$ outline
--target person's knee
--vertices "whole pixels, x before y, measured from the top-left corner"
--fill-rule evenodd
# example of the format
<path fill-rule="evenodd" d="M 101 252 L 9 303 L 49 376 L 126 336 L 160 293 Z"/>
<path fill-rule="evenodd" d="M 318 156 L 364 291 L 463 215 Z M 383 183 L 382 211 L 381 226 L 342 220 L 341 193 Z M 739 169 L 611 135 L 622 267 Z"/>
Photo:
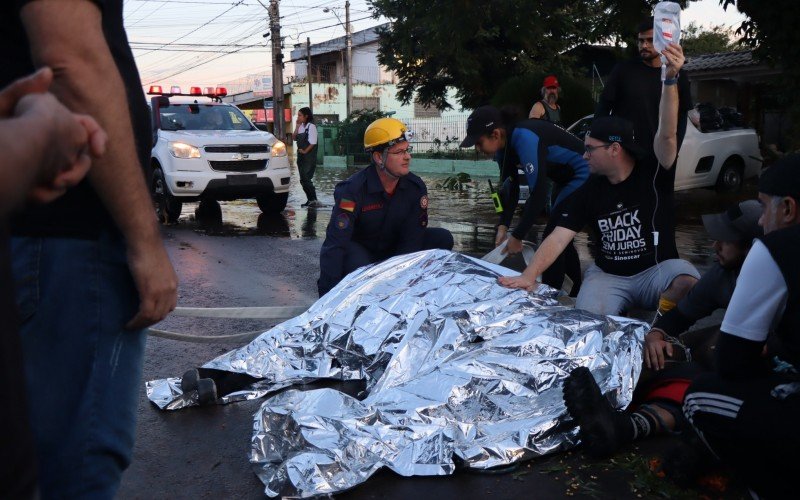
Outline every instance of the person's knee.
<path fill-rule="evenodd" d="M 592 286 L 587 286 L 585 280 L 577 295 L 575 307 L 581 309 L 597 314 L 608 315 L 620 315 L 625 309 L 625 301 L 616 295 L 607 293 Z"/>
<path fill-rule="evenodd" d="M 686 390 L 683 401 L 683 412 L 685 417 L 691 422 L 693 426 L 699 430 L 707 430 L 715 425 L 715 410 L 722 400 L 722 404 L 729 404 L 731 399 L 724 395 L 724 385 L 718 375 L 714 373 L 704 373 L 695 377 L 692 382 Z M 712 415 L 711 419 L 707 418 Z"/>
<path fill-rule="evenodd" d="M 358 243 L 352 241 L 348 244 L 344 261 L 344 275 L 346 275 L 358 268 L 372 263 L 377 260 L 365 247 Z"/>
<path fill-rule="evenodd" d="M 426 228 L 423 240 L 423 250 L 436 249 L 452 250 L 454 243 L 453 235 L 447 230 L 443 228 Z"/>
<path fill-rule="evenodd" d="M 674 278 L 667 289 L 663 294 L 670 297 L 674 302 L 686 296 L 693 286 L 697 283 L 698 279 L 690 275 L 682 274 Z"/>

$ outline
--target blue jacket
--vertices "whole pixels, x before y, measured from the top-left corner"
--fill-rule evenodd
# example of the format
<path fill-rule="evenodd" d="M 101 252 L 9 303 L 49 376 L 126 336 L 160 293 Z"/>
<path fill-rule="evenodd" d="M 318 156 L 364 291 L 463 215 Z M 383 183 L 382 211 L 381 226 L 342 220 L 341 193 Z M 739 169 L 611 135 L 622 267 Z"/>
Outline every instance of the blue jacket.
<path fill-rule="evenodd" d="M 544 120 L 522 120 L 509 130 L 507 146 L 496 153 L 495 158 L 501 168 L 501 180 L 508 178 L 514 183 L 518 182 L 517 173 L 517 166 L 523 170 L 530 190 L 530 195 L 524 206 L 521 220 L 511 233 L 516 239 L 523 239 L 534 223 L 535 219 L 545 206 L 547 195 L 547 177 L 551 178 L 560 190 L 552 204 L 554 208 L 585 183 L 589 176 L 589 165 L 583 158 L 584 145 L 577 137 L 558 126 Z M 509 227 L 518 201 L 515 195 L 505 201 L 506 205 L 500 223 Z"/>
<path fill-rule="evenodd" d="M 428 222 L 428 202 L 427 191 L 424 181 L 412 173 L 400 178 L 393 196 L 386 193 L 378 175 L 376 165 L 370 165 L 336 186 L 334 194 L 335 203 L 320 254 L 320 276 L 318 284 L 320 296 L 333 288 L 344 276 L 344 263 L 348 245 L 351 241 L 359 244 L 369 251 L 377 261 L 393 256 L 422 250 L 424 232 Z"/>

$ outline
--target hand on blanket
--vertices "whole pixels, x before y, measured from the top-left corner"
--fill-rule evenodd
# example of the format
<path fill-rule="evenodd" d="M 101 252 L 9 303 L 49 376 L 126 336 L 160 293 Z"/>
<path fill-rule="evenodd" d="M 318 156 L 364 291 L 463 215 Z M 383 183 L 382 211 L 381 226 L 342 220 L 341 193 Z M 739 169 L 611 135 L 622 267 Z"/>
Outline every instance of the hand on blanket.
<path fill-rule="evenodd" d="M 648 369 L 659 370 L 664 368 L 667 357 L 671 358 L 673 355 L 673 348 L 671 343 L 664 340 L 664 335 L 662 331 L 654 329 L 649 331 L 645 336 L 644 357 L 645 365 Z"/>
<path fill-rule="evenodd" d="M 523 289 L 527 290 L 531 292 L 535 292 L 539 285 L 536 280 L 528 277 L 524 274 L 514 277 L 501 277 L 497 280 L 503 287 Z"/>

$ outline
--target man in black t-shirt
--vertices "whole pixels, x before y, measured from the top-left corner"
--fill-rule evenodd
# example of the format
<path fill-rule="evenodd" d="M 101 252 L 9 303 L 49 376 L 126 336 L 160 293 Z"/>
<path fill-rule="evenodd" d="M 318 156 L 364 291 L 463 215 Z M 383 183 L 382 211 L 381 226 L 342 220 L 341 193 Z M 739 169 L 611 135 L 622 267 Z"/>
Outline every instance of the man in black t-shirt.
<path fill-rule="evenodd" d="M 613 69 L 599 99 L 595 112 L 595 117 L 608 116 L 619 116 L 632 122 L 636 136 L 633 140 L 647 153 L 646 157 L 655 162 L 653 151 L 653 143 L 658 126 L 659 105 L 661 92 L 661 64 L 660 55 L 653 46 L 653 17 L 641 22 L 637 28 L 637 44 L 640 57 L 619 63 Z M 689 81 L 684 73 L 680 73 L 677 79 L 678 95 L 678 120 L 677 127 L 678 151 L 685 134 L 687 113 L 692 107 Z"/>
<path fill-rule="evenodd" d="M 22 324 L 20 329 L 27 382 L 31 424 L 38 453 L 41 495 L 45 498 L 113 498 L 132 453 L 146 327 L 162 319 L 175 306 L 177 281 L 162 241 L 143 173 L 148 167 L 152 140 L 149 115 L 123 25 L 121 0 L 17 1 L 0 3 L 0 40 L 7 53 L 0 68 L 0 86 L 47 65 L 57 69 L 51 92 L 71 110 L 92 115 L 109 135 L 105 156 L 94 164 L 87 179 L 53 203 L 40 207 L 28 207 L 11 220 L 12 270 Z"/>
<path fill-rule="evenodd" d="M 634 141 L 645 152 L 640 164 L 647 164 L 649 168 L 656 168 L 658 164 L 653 149 L 659 118 L 659 105 L 662 87 L 661 78 L 661 62 L 660 55 L 653 46 L 653 33 L 654 19 L 650 17 L 639 24 L 637 28 L 637 45 L 640 57 L 619 63 L 614 67 L 599 99 L 595 112 L 595 118 L 609 115 L 624 118 L 632 122 L 635 133 Z M 692 108 L 692 103 L 689 80 L 686 74 L 682 72 L 677 75 L 678 102 L 677 148 L 679 152 L 686 131 L 688 111 Z M 674 190 L 675 168 L 659 170 L 659 183 L 665 188 L 661 190 L 659 202 L 665 209 L 662 214 L 664 225 L 674 227 Z M 660 243 L 674 245 L 674 240 L 669 241 L 665 239 L 666 235 L 662 233 Z"/>
<path fill-rule="evenodd" d="M 669 62 L 660 105 L 665 111 L 659 118 L 659 126 L 653 146 L 659 164 L 643 161 L 646 153 L 635 143 L 632 125 L 626 120 L 616 117 L 602 117 L 595 120 L 585 139 L 586 158 L 594 175 L 573 195 L 568 207 L 554 215 L 558 220 L 556 229 L 545 239 L 522 276 L 500 278 L 501 284 L 515 288 L 536 289 L 536 279 L 556 258 L 583 227 L 588 225 L 597 237 L 598 253 L 595 262 L 586 272 L 583 285 L 577 298 L 576 307 L 602 314 L 619 314 L 632 308 L 666 309 L 684 296 L 699 278 L 699 273 L 691 264 L 678 258 L 671 221 L 671 205 L 663 204 L 663 198 L 672 192 L 671 178 L 667 175 L 677 156 L 678 93 L 676 76 L 684 61 L 681 47 L 672 43 L 664 52 Z"/>

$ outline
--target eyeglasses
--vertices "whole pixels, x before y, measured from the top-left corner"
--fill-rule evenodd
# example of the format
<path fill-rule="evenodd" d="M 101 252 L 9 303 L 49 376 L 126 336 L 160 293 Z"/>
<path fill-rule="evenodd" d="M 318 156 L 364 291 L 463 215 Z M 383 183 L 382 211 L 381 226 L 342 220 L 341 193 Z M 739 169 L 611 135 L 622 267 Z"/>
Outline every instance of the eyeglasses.
<path fill-rule="evenodd" d="M 590 157 L 593 152 L 593 151 L 599 148 L 604 148 L 606 149 L 613 145 L 613 143 L 605 143 L 605 144 L 594 146 L 589 145 L 585 145 L 585 153 Z"/>
<path fill-rule="evenodd" d="M 388 151 L 388 154 L 398 155 L 402 155 L 407 154 L 405 153 L 411 154 L 413 150 L 413 146 L 409 146 L 405 149 L 394 151 Z"/>
<path fill-rule="evenodd" d="M 649 38 L 637 38 L 637 43 L 640 45 L 648 44 L 652 46 L 653 44 L 653 38 L 651 37 L 647 37 Z"/>

